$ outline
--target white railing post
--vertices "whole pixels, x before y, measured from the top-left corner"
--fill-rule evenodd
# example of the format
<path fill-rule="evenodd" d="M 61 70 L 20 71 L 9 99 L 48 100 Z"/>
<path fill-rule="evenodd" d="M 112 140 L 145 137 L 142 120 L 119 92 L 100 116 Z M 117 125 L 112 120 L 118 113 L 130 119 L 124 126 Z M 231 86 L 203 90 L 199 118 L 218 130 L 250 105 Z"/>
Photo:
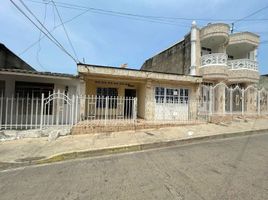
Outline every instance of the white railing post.
<path fill-rule="evenodd" d="M 13 106 L 14 97 L 12 93 L 11 101 L 11 105 L 10 116 L 10 120 L 9 125 L 10 123 L 10 129 L 12 129 L 13 125 L 13 108 L 14 104 Z"/>
<path fill-rule="evenodd" d="M 213 88 L 211 85 L 209 90 L 211 91 L 209 92 L 210 94 L 209 108 L 209 114 L 212 115 L 213 110 L 212 112 L 213 104 Z"/>
<path fill-rule="evenodd" d="M 222 92 L 223 101 L 222 102 L 223 109 L 222 107 L 223 115 L 227 114 L 226 113 L 226 95 L 224 94 L 226 94 L 225 90 L 226 90 L 225 86 L 223 90 L 222 88 L 223 91 Z"/>
<path fill-rule="evenodd" d="M 26 102 L 26 118 L 25 125 L 26 127 L 24 128 L 28 129 L 28 116 L 29 112 L 28 114 L 29 107 L 28 103 L 29 105 L 29 93 L 27 93 Z"/>
<path fill-rule="evenodd" d="M 6 110 L 5 114 L 6 112 L 5 117 L 5 129 L 7 129 L 7 125 L 8 121 L 7 122 L 8 116 L 8 99 L 10 98 L 6 97 L 6 103 L 5 108 L 6 106 Z"/>
<path fill-rule="evenodd" d="M 261 94 L 260 96 L 260 91 L 258 91 L 257 96 L 258 94 L 257 99 L 258 99 L 257 106 L 258 111 L 257 109 L 258 112 L 259 117 L 260 115 L 260 105 L 261 99 L 260 101 Z"/>
<path fill-rule="evenodd" d="M 59 120 L 61 107 L 60 102 L 60 98 L 61 94 L 60 96 L 60 90 L 57 91 L 57 95 L 56 98 L 57 96 L 56 103 L 57 104 L 56 107 L 57 105 L 56 110 L 56 124 L 58 127 L 59 123 L 60 119 Z M 48 115 L 49 117 L 49 112 Z"/>
<path fill-rule="evenodd" d="M 106 96 L 105 101 L 105 109 L 104 113 L 105 117 L 104 115 L 105 121 L 105 126 L 106 124 L 106 123 L 108 112 L 109 107 L 108 102 L 109 98 L 108 100 L 108 96 Z"/>
<path fill-rule="evenodd" d="M 75 102 L 75 106 L 76 104 L 75 109 L 75 123 L 79 122 L 78 121 L 78 95 L 76 95 Z"/>
<path fill-rule="evenodd" d="M 43 122 L 44 108 L 44 93 L 42 93 L 41 100 L 41 109 L 40 124 L 40 129 L 44 128 L 43 127 Z"/>
<path fill-rule="evenodd" d="M 244 115 L 245 106 L 244 103 L 244 92 L 245 92 L 243 88 L 242 89 L 242 100 L 241 98 L 242 104 L 242 115 Z"/>
<path fill-rule="evenodd" d="M 232 114 L 233 110 L 233 88 L 230 88 L 230 114 Z"/>
<path fill-rule="evenodd" d="M 34 96 L 32 92 L 31 103 L 31 111 L 30 124 L 30 129 L 34 128 L 33 127 L 33 108 L 34 100 Z"/>
<path fill-rule="evenodd" d="M 133 108 L 133 117 L 134 123 L 137 118 L 137 98 L 135 97 L 133 101 L 134 101 L 133 105 L 134 103 Z"/>
<path fill-rule="evenodd" d="M 74 113 L 75 101 L 75 97 L 76 96 L 72 95 L 72 101 L 71 106 L 72 104 L 71 108 L 72 106 L 71 111 L 71 126 L 74 125 Z"/>

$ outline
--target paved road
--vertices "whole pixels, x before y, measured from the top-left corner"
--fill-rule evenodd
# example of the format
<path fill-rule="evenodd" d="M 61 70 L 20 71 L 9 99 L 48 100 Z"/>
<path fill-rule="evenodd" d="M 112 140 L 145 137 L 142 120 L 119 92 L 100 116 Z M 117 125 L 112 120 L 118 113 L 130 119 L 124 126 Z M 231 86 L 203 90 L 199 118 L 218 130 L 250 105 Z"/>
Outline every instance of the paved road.
<path fill-rule="evenodd" d="M 209 142 L 136 153 L 89 159 L 79 160 L 57 164 L 35 167 L 30 167 L 18 170 L 5 172 L 0 172 L 0 199 L 38 200 L 40 199 L 57 200 L 103 199 L 107 200 L 114 199 L 156 199 L 165 200 L 169 199 L 186 200 L 212 199 L 214 200 L 229 199 L 234 200 L 238 199 L 245 200 L 252 199 L 256 200 L 261 199 L 263 200 L 268 199 L 268 132 L 267 134 L 214 141 Z"/>

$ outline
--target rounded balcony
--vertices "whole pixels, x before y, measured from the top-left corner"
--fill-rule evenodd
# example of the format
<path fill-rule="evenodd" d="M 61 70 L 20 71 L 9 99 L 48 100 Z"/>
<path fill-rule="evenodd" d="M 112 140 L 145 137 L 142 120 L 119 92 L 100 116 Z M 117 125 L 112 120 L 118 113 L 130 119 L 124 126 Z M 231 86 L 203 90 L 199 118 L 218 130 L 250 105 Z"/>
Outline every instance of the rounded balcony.
<path fill-rule="evenodd" d="M 228 81 L 231 82 L 241 82 L 256 83 L 260 80 L 259 79 L 258 62 L 253 60 L 247 59 L 238 59 L 234 60 L 230 60 L 227 62 L 228 66 Z"/>
<path fill-rule="evenodd" d="M 226 51 L 228 55 L 231 55 L 236 59 L 243 57 L 246 57 L 243 55 L 247 55 L 249 52 L 253 51 L 258 48 L 259 42 L 259 36 L 256 35 L 252 33 L 246 32 L 241 32 L 243 33 L 239 33 L 231 34 L 229 38 L 229 42 Z"/>
<path fill-rule="evenodd" d="M 229 44 L 227 45 L 241 44 L 239 45 L 244 44 L 251 45 L 257 47 L 259 44 L 260 40 L 259 36 L 253 33 L 249 32 L 242 32 L 238 33 L 235 33 L 230 35 L 229 38 Z"/>
<path fill-rule="evenodd" d="M 201 58 L 201 66 L 199 70 L 200 75 L 203 76 L 204 79 L 213 80 L 219 80 L 219 79 L 223 80 L 227 78 L 228 76 L 227 57 L 227 55 L 223 53 L 213 53 L 215 54 L 211 54 L 203 55 Z"/>
<path fill-rule="evenodd" d="M 215 46 L 227 44 L 229 40 L 229 32 L 230 28 L 228 24 L 220 23 L 216 23 L 214 24 L 210 24 L 204 27 L 200 30 L 200 37 L 202 46 L 208 47 L 212 47 L 213 48 Z"/>

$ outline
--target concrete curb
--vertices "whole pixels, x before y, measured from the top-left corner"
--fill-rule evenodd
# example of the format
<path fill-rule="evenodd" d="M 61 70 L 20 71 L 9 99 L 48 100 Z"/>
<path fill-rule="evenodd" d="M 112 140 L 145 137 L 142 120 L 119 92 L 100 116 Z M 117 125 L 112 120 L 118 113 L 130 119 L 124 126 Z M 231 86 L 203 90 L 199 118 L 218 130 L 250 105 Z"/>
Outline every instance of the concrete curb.
<path fill-rule="evenodd" d="M 26 162 L 8 163 L 0 163 L 0 170 L 2 170 L 27 166 L 45 164 L 53 163 L 58 162 L 75 159 L 81 158 L 94 157 L 121 153 L 134 152 L 145 150 L 160 148 L 169 147 L 179 145 L 191 144 L 195 143 L 202 142 L 219 139 L 224 139 L 234 137 L 253 135 L 260 134 L 268 132 L 268 129 L 261 129 L 259 130 L 255 130 L 240 132 L 227 133 L 215 135 L 206 136 L 202 136 L 191 138 L 177 139 L 179 140 L 164 141 L 149 143 L 118 147 L 101 149 L 95 150 L 90 150 L 74 152 L 65 153 L 57 155 L 52 156 L 48 158 Z"/>
<path fill-rule="evenodd" d="M 255 134 L 259 134 L 263 133 L 268 132 L 268 129 L 262 129 L 258 130 L 255 130 L 243 132 L 237 132 L 221 134 L 216 135 L 204 136 L 174 140 L 168 141 L 163 141 L 151 143 L 140 144 L 134 145 L 109 148 L 94 150 L 82 151 L 66 153 L 61 154 L 50 157 L 50 158 L 34 161 L 35 164 L 41 164 L 57 162 L 67 160 L 78 158 L 94 157 L 99 156 L 120 153 L 132 152 L 152 149 L 172 146 L 189 144 L 199 142 L 213 140 L 218 139 L 222 139 L 234 137 L 251 135 Z"/>

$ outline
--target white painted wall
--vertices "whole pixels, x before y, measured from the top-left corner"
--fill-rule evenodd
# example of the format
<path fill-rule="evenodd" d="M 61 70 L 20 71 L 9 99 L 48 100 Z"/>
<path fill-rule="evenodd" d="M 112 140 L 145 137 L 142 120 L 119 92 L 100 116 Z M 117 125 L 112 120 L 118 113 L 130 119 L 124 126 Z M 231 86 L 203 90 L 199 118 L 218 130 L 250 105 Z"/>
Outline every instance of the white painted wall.
<path fill-rule="evenodd" d="M 10 98 L 13 94 L 14 96 L 15 88 L 15 82 L 18 81 L 30 82 L 43 83 L 47 83 L 54 84 L 54 88 L 56 91 L 60 90 L 61 92 L 65 92 L 65 87 L 68 86 L 69 88 L 69 95 L 82 95 L 85 93 L 85 89 L 84 82 L 81 80 L 77 78 L 56 77 L 48 76 L 24 75 L 18 74 L 0 74 L 0 80 L 5 81 L 5 96 Z"/>

